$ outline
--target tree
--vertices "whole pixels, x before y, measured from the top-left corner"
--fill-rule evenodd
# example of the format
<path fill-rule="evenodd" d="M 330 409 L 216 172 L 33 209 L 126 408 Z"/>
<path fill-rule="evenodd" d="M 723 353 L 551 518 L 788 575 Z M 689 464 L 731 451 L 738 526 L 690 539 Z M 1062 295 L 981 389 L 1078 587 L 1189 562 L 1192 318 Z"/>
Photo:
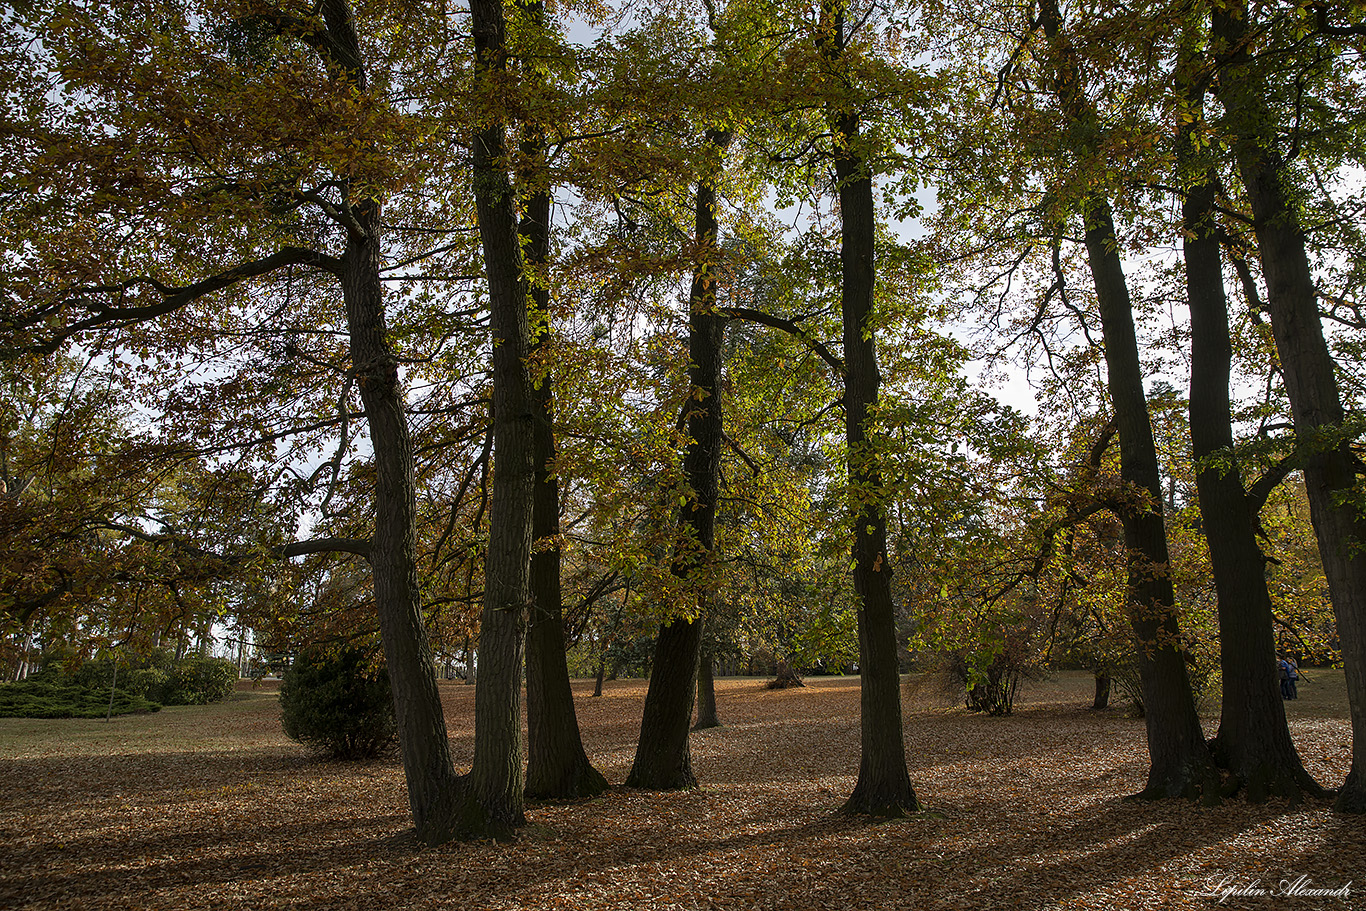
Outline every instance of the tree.
<path fill-rule="evenodd" d="M 505 836 L 524 823 L 520 690 L 527 611 L 532 602 L 530 571 L 533 525 L 535 420 L 529 365 L 528 287 L 518 229 L 515 192 L 507 170 L 506 115 L 500 108 L 500 85 L 510 74 L 507 26 L 502 0 L 474 0 L 471 6 L 474 39 L 476 91 L 483 104 L 471 148 L 475 194 L 489 290 L 493 347 L 493 485 L 483 607 L 480 626 L 480 683 L 476 691 L 475 756 L 460 821 L 460 834 Z"/>
<path fill-rule="evenodd" d="M 1202 524 L 1218 599 L 1223 694 L 1219 730 L 1210 747 L 1216 763 L 1231 772 L 1253 802 L 1272 795 L 1296 798 L 1302 791 L 1320 797 L 1324 793 L 1304 769 L 1287 729 L 1283 700 L 1270 670 L 1276 659 L 1272 607 L 1264 571 L 1266 558 L 1257 544 L 1256 514 L 1270 487 L 1263 478 L 1259 495 L 1245 490 L 1234 444 L 1229 379 L 1232 355 L 1216 207 L 1217 175 L 1199 149 L 1204 143 L 1204 69 L 1194 51 L 1204 30 L 1194 25 L 1183 36 L 1175 86 L 1187 106 L 1176 140 L 1177 165 L 1189 183 L 1183 203 L 1184 260 L 1191 335 L 1190 428 Z M 1267 478 L 1277 481 L 1281 473 L 1272 471 Z"/>
<path fill-rule="evenodd" d="M 853 577 L 858 600 L 861 694 L 861 757 L 858 781 L 844 808 L 847 812 L 896 817 L 920 808 L 907 771 L 902 725 L 894 607 L 891 590 L 881 458 L 871 432 L 880 384 L 873 317 L 875 276 L 875 217 L 870 156 L 861 133 L 861 117 L 853 98 L 830 102 L 825 112 L 835 139 L 834 169 L 840 205 L 841 243 L 841 321 L 843 334 L 844 404 L 853 546 Z M 834 77 L 840 78 L 847 51 L 846 4 L 835 0 L 822 2 L 817 44 Z"/>
<path fill-rule="evenodd" d="M 673 559 L 672 572 L 684 582 L 690 605 L 660 628 L 635 758 L 626 784 L 637 787 L 675 789 L 696 787 L 688 746 L 688 731 L 701 651 L 715 533 L 722 436 L 721 372 L 724 319 L 716 310 L 717 198 L 713 176 L 702 176 L 696 190 L 694 235 L 698 262 L 689 297 L 689 392 L 682 419 L 689 437 L 682 464 L 689 492 L 680 511 L 680 524 L 686 528 Z M 709 156 L 717 169 L 731 138 L 729 131 L 711 128 L 705 137 Z"/>
<path fill-rule="evenodd" d="M 1366 813 L 1366 555 L 1359 543 L 1366 540 L 1366 523 L 1356 502 L 1357 464 L 1337 382 L 1336 367 L 1325 340 L 1318 307 L 1318 294 L 1306 249 L 1306 237 L 1295 199 L 1295 182 L 1279 136 L 1283 128 L 1271 106 L 1270 56 L 1255 54 L 1261 44 L 1261 31 L 1254 27 L 1247 3 L 1237 2 L 1212 8 L 1211 46 L 1219 71 L 1214 93 L 1225 109 L 1225 129 L 1232 139 L 1234 155 L 1250 207 L 1267 294 L 1266 303 L 1293 416 L 1313 521 L 1338 624 L 1353 720 L 1353 759 L 1351 771 L 1334 804 L 1341 812 Z"/>
<path fill-rule="evenodd" d="M 561 505 L 554 418 L 552 329 L 548 270 L 551 256 L 551 189 L 546 164 L 546 127 L 540 123 L 524 122 L 520 153 L 528 163 L 522 176 L 523 208 L 519 230 L 527 272 L 531 277 L 529 322 L 535 337 L 530 353 L 535 365 L 531 401 L 534 423 L 534 471 L 533 536 L 536 544 L 531 559 L 531 581 L 534 602 L 530 613 L 526 654 L 528 736 L 526 794 L 531 797 L 570 798 L 594 796 L 607 788 L 606 779 L 592 765 L 584 750 L 576 717 L 565 652 L 561 582 Z M 539 47 L 547 38 L 544 3 L 527 1 L 517 7 L 532 45 L 523 61 L 528 83 L 544 88 L 546 49 Z"/>
<path fill-rule="evenodd" d="M 52 185 L 92 202 L 85 216 L 143 228 L 128 244 L 100 244 L 71 261 L 49 236 L 23 265 L 22 305 L 8 318 L 12 336 L 29 349 L 53 351 L 96 332 L 158 350 L 169 348 L 166 323 L 197 313 L 191 306 L 259 282 L 286 281 L 297 271 L 330 281 L 341 292 L 351 374 L 362 401 L 374 456 L 373 529 L 365 542 L 302 542 L 284 554 L 341 549 L 365 554 L 371 564 L 376 605 L 391 681 L 411 811 L 419 837 L 439 841 L 451 832 L 446 817 L 457 786 L 422 619 L 415 555 L 413 461 L 398 354 L 386 318 L 383 270 L 386 253 L 384 198 L 411 175 L 398 176 L 423 127 L 388 103 L 389 84 L 371 85 L 366 54 L 384 46 L 363 41 L 352 8 L 345 0 L 325 0 L 307 14 L 257 4 L 184 16 L 179 8 L 150 10 L 136 4 L 61 10 L 42 32 L 69 88 L 66 111 L 50 120 L 57 141 L 33 161 L 38 214 Z M 296 130 L 293 114 L 335 112 L 335 133 Z M 52 217 L 37 223 L 68 244 L 82 236 L 83 226 Z M 124 104 L 132 59 L 139 60 L 130 103 Z M 158 21 L 154 36 L 141 26 L 149 14 Z M 389 23 L 401 32 L 423 17 Z M 83 131 L 87 117 L 101 127 Z M 208 231 L 217 243 L 197 242 Z"/>
<path fill-rule="evenodd" d="M 1199 796 L 1217 802 L 1220 791 L 1200 725 L 1182 651 L 1161 503 L 1160 477 L 1144 389 L 1129 292 L 1118 247 L 1110 203 L 1101 192 L 1093 192 L 1079 200 L 1085 232 L 1085 244 L 1102 323 L 1109 392 L 1119 434 L 1121 475 L 1126 487 L 1119 509 L 1129 556 L 1129 612 L 1138 645 L 1151 764 L 1144 797 Z M 1099 120 L 1086 95 L 1075 50 L 1063 30 L 1063 20 L 1054 0 L 1040 0 L 1039 15 L 1053 85 L 1069 132 L 1092 136 L 1100 130 Z M 1094 155 L 1095 149 L 1072 149 L 1083 156 Z"/>

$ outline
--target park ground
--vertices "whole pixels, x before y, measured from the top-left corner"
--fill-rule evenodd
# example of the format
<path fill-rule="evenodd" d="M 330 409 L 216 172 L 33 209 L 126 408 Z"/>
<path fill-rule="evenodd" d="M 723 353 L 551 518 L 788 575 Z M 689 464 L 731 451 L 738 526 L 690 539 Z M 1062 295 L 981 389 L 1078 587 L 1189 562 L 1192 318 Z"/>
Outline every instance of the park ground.
<path fill-rule="evenodd" d="M 837 814 L 858 773 L 858 678 L 809 678 L 807 688 L 769 692 L 757 678 L 718 680 L 719 729 L 693 734 L 693 762 L 702 788 L 684 793 L 649 793 L 617 786 L 595 801 L 530 805 L 528 827 L 516 843 L 456 844 L 421 850 L 403 835 L 408 822 L 403 776 L 394 758 L 356 765 L 317 761 L 281 733 L 275 692 L 245 687 L 224 704 L 104 720 L 0 720 L 0 909 L 435 909 L 792 909 L 1164 909 L 1169 908 L 1366 909 L 1366 820 L 1334 815 L 1326 802 L 1248 804 L 1235 800 L 1210 809 L 1178 801 L 1134 802 L 1122 799 L 1142 788 L 1147 767 L 1143 723 L 1121 709 L 1091 711 L 1089 676 L 1065 674 L 1026 685 L 1011 718 L 970 716 L 932 684 L 911 679 L 906 690 L 907 749 L 913 782 L 928 811 L 907 819 L 879 823 Z M 1291 726 L 1306 766 L 1320 781 L 1336 787 L 1348 772 L 1351 743 L 1342 673 L 1312 669 L 1299 701 L 1288 704 Z M 613 783 L 623 782 L 631 764 L 645 685 L 632 680 L 608 682 L 603 697 L 591 698 L 592 681 L 574 682 L 588 753 Z M 473 686 L 442 684 L 457 764 L 467 768 L 473 750 Z"/>

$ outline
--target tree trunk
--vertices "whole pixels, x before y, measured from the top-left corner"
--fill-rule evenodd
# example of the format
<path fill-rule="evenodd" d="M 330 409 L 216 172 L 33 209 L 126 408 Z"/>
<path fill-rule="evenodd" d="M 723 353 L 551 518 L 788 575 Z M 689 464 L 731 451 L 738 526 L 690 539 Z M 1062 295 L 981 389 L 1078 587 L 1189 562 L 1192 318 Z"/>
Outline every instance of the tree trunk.
<path fill-rule="evenodd" d="M 1305 771 L 1290 736 L 1274 670 L 1276 661 L 1272 606 L 1264 575 L 1265 559 L 1256 541 L 1256 505 L 1248 500 L 1234 452 L 1229 382 L 1232 352 L 1215 209 L 1215 181 L 1207 178 L 1190 188 L 1183 205 L 1184 250 L 1191 331 L 1190 424 L 1203 531 L 1208 544 L 1217 597 L 1221 648 L 1222 706 L 1219 731 L 1210 748 L 1217 764 L 1231 773 L 1250 801 L 1261 801 L 1273 795 L 1297 799 L 1303 790 L 1320 797 L 1325 793 Z M 1179 130 L 1177 160 L 1182 171 L 1197 163 L 1193 121 Z M 1193 112 L 1203 109 L 1203 90 L 1186 87 Z M 1188 72 L 1195 62 L 1188 60 L 1181 72 Z"/>
<path fill-rule="evenodd" d="M 664 625 L 658 637 L 635 758 L 626 782 L 627 786 L 660 790 L 678 790 L 696 787 L 697 781 L 692 770 L 688 740 L 688 726 L 691 716 L 693 688 L 698 666 L 703 620 L 699 617 L 692 620 L 678 618 Z"/>
<path fill-rule="evenodd" d="M 860 145 L 861 122 L 856 110 L 831 105 L 827 116 L 836 138 L 835 166 L 841 217 L 841 308 L 844 367 L 844 403 L 850 502 L 854 535 L 852 572 L 857 598 L 861 688 L 861 758 L 858 780 L 842 811 L 883 816 L 901 816 L 921 809 L 909 778 L 904 743 L 894 604 L 890 587 L 891 565 L 887 552 L 882 465 L 876 446 L 869 438 L 869 424 L 881 390 L 872 316 L 875 280 L 875 215 L 870 164 Z M 844 5 L 836 0 L 824 0 L 820 49 L 833 69 L 839 66 L 845 47 Z"/>
<path fill-rule="evenodd" d="M 713 660 L 710 651 L 704 648 L 700 660 L 697 686 L 696 719 L 692 730 L 700 730 L 717 727 L 721 725 L 717 712 L 713 672 Z"/>
<path fill-rule="evenodd" d="M 779 659 L 774 678 L 765 686 L 769 689 L 781 689 L 806 686 L 801 678 L 786 660 Z"/>
<path fill-rule="evenodd" d="M 1206 746 L 1186 668 L 1169 567 L 1159 468 L 1147 406 L 1131 304 L 1109 203 L 1103 194 L 1084 199 L 1085 241 L 1102 321 L 1108 382 L 1120 444 L 1120 474 L 1125 487 L 1123 503 L 1118 508 L 1126 542 L 1128 611 L 1136 639 L 1150 758 L 1149 780 L 1140 798 L 1203 797 L 1210 802 L 1219 800 L 1218 776 Z M 1098 119 L 1082 89 L 1074 52 L 1062 33 L 1062 21 L 1055 0 L 1040 3 L 1041 23 L 1050 45 L 1056 90 L 1069 126 L 1096 129 Z"/>
<path fill-rule="evenodd" d="M 688 732 L 702 640 L 703 616 L 708 598 L 718 489 L 722 428 L 720 393 L 724 320 L 716 311 L 715 254 L 717 240 L 716 195 L 713 183 L 705 176 L 696 187 L 695 232 L 699 261 L 693 279 L 690 296 L 689 366 L 690 392 L 684 413 L 689 440 L 682 464 L 691 492 L 680 519 L 686 534 L 675 553 L 672 572 L 683 580 L 694 605 L 696 617 L 679 616 L 664 625 L 659 634 L 649 682 L 637 750 L 627 784 L 634 787 L 669 790 L 696 787 L 688 748 Z M 730 140 L 729 132 L 709 130 L 705 141 L 717 168 Z"/>
<path fill-rule="evenodd" d="M 355 209 L 372 236 L 350 238 L 343 262 L 342 287 L 347 309 L 352 360 L 366 412 L 375 461 L 375 528 L 370 555 L 377 612 L 393 696 L 410 806 L 418 835 L 426 840 L 443 827 L 443 816 L 457 786 L 430 649 L 422 622 L 415 547 L 415 501 L 412 447 L 407 427 L 398 364 L 384 324 L 383 295 L 379 274 L 378 205 L 368 203 Z"/>
<path fill-rule="evenodd" d="M 339 274 L 346 310 L 352 363 L 365 409 L 375 464 L 375 527 L 369 556 L 378 618 L 394 703 L 400 747 L 412 816 L 419 838 L 440 842 L 453 801 L 461 788 L 453 767 L 431 652 L 422 621 L 416 558 L 414 467 L 397 358 L 387 333 L 380 268 L 382 255 L 381 210 L 376 200 L 351 201 L 355 225 L 349 232 Z M 361 90 L 366 83 L 351 9 L 344 0 L 327 0 L 321 9 L 339 61 L 347 62 L 347 77 Z"/>
<path fill-rule="evenodd" d="M 1103 710 L 1108 708 L 1111 694 L 1112 681 L 1109 672 L 1098 670 L 1094 672 L 1094 695 L 1092 707 L 1095 710 Z"/>
<path fill-rule="evenodd" d="M 551 198 L 542 173 L 532 176 L 519 231 L 529 269 L 537 278 L 530 286 L 531 321 L 538 333 L 531 352 L 536 375 L 530 399 L 534 423 L 534 481 L 533 536 L 536 546 L 531 558 L 531 583 L 533 598 L 527 641 L 526 672 L 528 731 L 526 797 L 565 799 L 591 797 L 607 789 L 607 780 L 590 763 L 582 744 L 566 660 L 561 596 L 560 513 L 549 344 L 550 336 L 549 292 L 543 270 L 549 265 Z M 526 160 L 543 162 L 545 143 L 542 136 L 533 132 L 524 137 L 521 150 Z M 541 2 L 526 5 L 538 17 L 544 9 Z"/>
<path fill-rule="evenodd" d="M 515 195 L 505 167 L 505 127 L 494 115 L 473 138 L 472 155 L 476 208 L 488 282 L 493 346 L 493 419 L 494 463 L 488 551 L 485 560 L 485 593 L 479 642 L 480 679 L 475 698 L 475 752 L 466 798 L 457 819 L 458 835 L 506 837 L 525 822 L 520 707 L 526 616 L 531 603 L 530 564 L 532 546 L 534 421 L 530 402 L 528 300 L 515 212 Z M 502 0 L 472 0 L 471 10 L 478 95 L 492 99 L 500 91 L 492 85 L 508 68 Z"/>
<path fill-rule="evenodd" d="M 1267 81 L 1250 54 L 1247 4 L 1241 1 L 1213 12 L 1214 45 L 1222 68 L 1217 93 L 1235 137 L 1234 154 L 1253 212 L 1254 226 L 1267 292 L 1269 315 L 1291 407 L 1313 523 L 1333 605 L 1346 674 L 1353 733 L 1353 765 L 1334 805 L 1341 812 L 1366 813 L 1366 555 L 1358 543 L 1366 540 L 1366 522 L 1351 503 L 1357 468 L 1349 439 L 1341 432 L 1344 416 L 1333 361 L 1322 330 L 1315 287 L 1288 169 L 1277 149 L 1277 125 L 1267 101 Z"/>
<path fill-rule="evenodd" d="M 1220 791 L 1198 716 L 1181 641 L 1161 507 L 1160 472 L 1148 414 L 1130 302 L 1118 253 L 1108 202 L 1096 200 L 1087 215 L 1086 242 L 1102 316 L 1106 365 L 1120 443 L 1121 476 L 1126 488 L 1125 496 L 1137 499 L 1120 510 L 1127 552 L 1128 607 L 1137 643 L 1151 764 L 1147 786 L 1140 796 L 1151 798 L 1182 796 L 1217 801 Z"/>

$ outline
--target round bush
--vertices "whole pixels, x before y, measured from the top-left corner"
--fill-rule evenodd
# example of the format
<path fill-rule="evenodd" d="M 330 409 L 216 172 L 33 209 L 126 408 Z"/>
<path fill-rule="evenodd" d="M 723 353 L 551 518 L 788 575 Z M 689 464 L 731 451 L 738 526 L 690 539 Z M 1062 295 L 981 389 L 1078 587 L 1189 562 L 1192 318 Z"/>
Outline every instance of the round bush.
<path fill-rule="evenodd" d="M 372 758 L 387 749 L 396 739 L 396 728 L 389 682 L 386 670 L 372 666 L 365 651 L 348 647 L 337 652 L 316 648 L 302 652 L 285 673 L 280 692 L 283 728 L 288 736 L 336 759 L 355 759 Z"/>
<path fill-rule="evenodd" d="M 131 694 L 137 696 L 155 701 L 163 701 L 159 698 L 163 695 L 168 676 L 166 671 L 156 667 L 142 667 L 127 672 L 125 677 L 120 681 L 121 687 Z"/>
<path fill-rule="evenodd" d="M 231 694 L 238 678 L 237 667 L 232 661 L 220 658 L 189 657 L 175 663 L 166 675 L 159 692 L 148 696 L 167 705 L 200 705 L 221 701 Z"/>

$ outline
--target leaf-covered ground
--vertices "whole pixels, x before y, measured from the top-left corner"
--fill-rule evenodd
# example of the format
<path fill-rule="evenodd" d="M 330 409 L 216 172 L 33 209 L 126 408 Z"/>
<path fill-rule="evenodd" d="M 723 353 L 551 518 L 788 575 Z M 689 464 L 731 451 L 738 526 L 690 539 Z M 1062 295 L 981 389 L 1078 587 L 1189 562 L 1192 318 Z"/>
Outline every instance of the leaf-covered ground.
<path fill-rule="evenodd" d="M 1210 810 L 1180 802 L 1136 803 L 1121 798 L 1142 788 L 1146 767 L 1143 724 L 1120 711 L 1090 712 L 1088 678 L 1066 675 L 1025 689 L 1013 718 L 976 717 L 934 698 L 932 686 L 908 690 L 906 728 L 912 778 L 929 813 L 879 824 L 835 813 L 853 785 L 858 763 L 858 685 L 851 678 L 810 678 L 805 689 L 766 691 L 758 679 L 718 680 L 719 710 L 725 727 L 692 736 L 700 791 L 660 794 L 615 788 L 600 799 L 575 804 L 531 805 L 531 825 L 516 844 L 458 844 L 421 851 L 401 837 L 407 823 L 403 777 L 395 760 L 355 765 L 316 762 L 281 734 L 274 693 L 245 690 L 226 703 L 102 721 L 0 719 L 0 909 L 70 908 L 233 909 L 793 909 L 951 909 L 1366 908 L 1366 820 L 1333 815 L 1325 803 L 1248 805 L 1238 800 Z M 1340 673 L 1319 671 L 1289 710 L 1305 765 L 1323 782 L 1339 785 L 1348 770 L 1350 739 Z M 624 780 L 632 758 L 645 684 L 619 680 L 594 700 L 590 682 L 575 683 L 589 753 L 612 782 Z M 473 687 L 442 684 L 458 764 L 472 757 Z M 1299 888 L 1349 889 L 1346 897 L 1280 894 L 1206 897 L 1220 888 L 1275 893 L 1302 876 Z"/>

